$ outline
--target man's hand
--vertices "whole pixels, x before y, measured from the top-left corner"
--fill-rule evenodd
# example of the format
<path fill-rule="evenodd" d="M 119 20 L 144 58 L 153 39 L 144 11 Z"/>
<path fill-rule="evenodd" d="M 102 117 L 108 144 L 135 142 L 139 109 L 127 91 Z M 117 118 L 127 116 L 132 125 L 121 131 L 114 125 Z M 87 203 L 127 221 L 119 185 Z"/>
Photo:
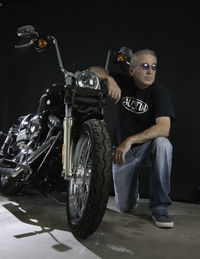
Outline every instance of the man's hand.
<path fill-rule="evenodd" d="M 115 78 L 113 78 L 110 76 L 108 76 L 105 82 L 106 82 L 108 90 L 108 94 L 111 99 L 115 102 L 115 104 L 120 100 L 121 96 L 121 90 L 114 79 Z"/>
<path fill-rule="evenodd" d="M 123 165 L 125 162 L 125 155 L 129 150 L 131 147 L 132 143 L 131 143 L 129 138 L 126 138 L 115 150 L 113 159 L 114 163 L 115 163 L 119 166 Z"/>
<path fill-rule="evenodd" d="M 107 86 L 108 92 L 109 97 L 116 103 L 120 100 L 121 96 L 121 90 L 117 84 L 113 77 L 109 76 L 103 68 L 96 66 L 98 67 L 95 66 L 91 67 L 90 66 L 90 71 L 96 74 L 101 80 L 105 82 Z"/>
<path fill-rule="evenodd" d="M 158 137 L 167 137 L 169 136 L 170 126 L 170 117 L 164 116 L 163 117 L 159 117 L 155 118 L 156 124 L 145 130 L 144 131 L 134 135 L 130 136 L 127 138 L 116 148 L 113 159 L 114 163 L 115 163 L 120 166 L 125 163 L 125 155 L 131 147 L 132 144 L 140 144 Z"/>

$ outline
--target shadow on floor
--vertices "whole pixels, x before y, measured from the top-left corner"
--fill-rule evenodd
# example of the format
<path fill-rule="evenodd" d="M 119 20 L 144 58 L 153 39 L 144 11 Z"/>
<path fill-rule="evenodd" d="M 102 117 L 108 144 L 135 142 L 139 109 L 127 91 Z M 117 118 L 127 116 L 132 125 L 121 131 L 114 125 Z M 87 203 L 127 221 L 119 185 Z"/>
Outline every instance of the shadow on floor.
<path fill-rule="evenodd" d="M 200 240 L 200 234 L 198 230 L 200 225 L 200 209 L 199 205 L 179 203 L 176 201 L 171 210 L 175 225 L 174 229 L 159 229 L 153 223 L 150 216 L 148 208 L 148 200 L 140 200 L 137 208 L 132 212 L 127 214 L 118 212 L 114 202 L 114 197 L 110 197 L 106 211 L 102 222 L 95 233 L 90 236 L 86 239 L 76 239 L 71 233 L 67 223 L 66 206 L 61 205 L 65 200 L 65 195 L 61 194 L 54 197 L 61 202 L 59 203 L 33 190 L 28 190 L 17 196 L 2 196 L 1 203 L 2 207 L 6 209 L 1 213 L 0 218 L 7 224 L 4 229 L 5 237 L 5 245 L 7 239 L 10 240 L 10 235 L 14 236 L 15 240 L 19 240 L 22 247 L 24 243 L 33 247 L 32 238 L 38 236 L 35 240 L 35 247 L 40 246 L 40 242 L 45 240 L 47 249 L 46 258 L 97 258 L 103 258 L 107 259 L 112 258 L 118 259 L 131 258 L 166 259 L 173 258 L 190 259 L 188 258 L 196 259 L 200 252 L 199 242 Z M 9 228 L 9 219 L 12 224 L 16 224 L 17 229 Z M 54 256 L 47 251 L 52 251 L 51 248 L 58 253 Z M 18 241 L 11 244 L 18 247 Z"/>
<path fill-rule="evenodd" d="M 14 196 L 3 196 L 7 198 L 7 202 L 2 206 L 5 208 L 14 216 L 23 223 L 38 226 L 42 229 L 38 231 L 28 232 L 13 236 L 18 239 L 24 238 L 36 235 L 41 235 L 46 233 L 49 234 L 56 243 L 53 248 L 58 251 L 63 252 L 72 248 L 60 242 L 52 233 L 55 230 L 70 231 L 67 224 L 66 206 L 64 204 L 65 196 L 62 194 L 56 194 L 55 201 L 33 189 L 27 189 L 29 190 L 24 189 L 22 192 Z"/>

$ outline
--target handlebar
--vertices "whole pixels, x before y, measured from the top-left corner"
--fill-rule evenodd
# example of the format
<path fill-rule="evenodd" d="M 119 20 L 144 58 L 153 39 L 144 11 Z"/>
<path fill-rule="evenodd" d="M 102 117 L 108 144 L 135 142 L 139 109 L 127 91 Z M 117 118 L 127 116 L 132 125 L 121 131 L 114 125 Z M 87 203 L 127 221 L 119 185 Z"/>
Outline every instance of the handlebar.
<path fill-rule="evenodd" d="M 37 39 L 31 39 L 30 42 L 19 45 L 15 45 L 15 48 L 19 48 L 17 49 L 22 48 L 32 46 L 36 40 Z"/>
<path fill-rule="evenodd" d="M 45 36 L 46 40 L 53 42 L 54 45 L 56 50 L 57 58 L 60 70 L 64 73 L 65 79 L 66 81 L 69 76 L 73 77 L 77 77 L 76 76 L 74 73 L 69 72 L 64 68 L 61 57 L 60 52 L 56 38 L 52 36 Z M 40 50 L 45 49 L 46 46 L 41 48 L 42 47 L 38 46 L 37 41 L 39 42 L 40 41 L 40 37 L 38 33 L 34 31 L 31 31 L 30 35 L 29 33 L 29 37 L 31 37 L 33 36 L 28 43 L 21 44 L 17 45 L 15 45 L 15 48 L 19 49 L 22 48 L 29 47 L 33 45 L 34 45 L 34 48 L 38 51 L 42 51 Z M 27 32 L 26 27 L 28 26 L 25 26 L 21 28 L 24 30 L 25 30 L 26 33 L 23 31 L 22 35 L 18 33 L 18 36 L 22 36 L 21 37 L 25 34 L 25 35 L 27 38 Z M 33 28 L 31 25 L 31 29 L 33 30 Z M 30 28 L 30 26 L 27 27 Z"/>

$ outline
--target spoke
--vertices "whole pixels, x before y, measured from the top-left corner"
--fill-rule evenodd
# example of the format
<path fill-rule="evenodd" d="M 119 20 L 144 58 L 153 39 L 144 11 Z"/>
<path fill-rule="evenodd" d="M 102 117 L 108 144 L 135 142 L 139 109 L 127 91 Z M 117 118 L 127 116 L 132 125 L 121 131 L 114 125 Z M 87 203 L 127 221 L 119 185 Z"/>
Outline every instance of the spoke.
<path fill-rule="evenodd" d="M 91 148 L 91 143 L 90 138 L 87 144 L 86 153 L 86 160 L 85 158 L 86 162 L 84 165 L 85 169 L 86 168 L 88 159 L 90 154 Z"/>
<path fill-rule="evenodd" d="M 90 157 L 91 151 L 91 140 L 89 132 L 85 132 L 80 138 L 75 151 L 75 157 L 74 164 L 76 168 L 76 173 L 71 181 L 70 188 L 70 204 L 69 204 L 74 223 L 77 223 L 79 219 L 80 219 L 82 215 L 86 205 L 89 192 L 90 181 L 91 173 L 91 161 Z"/>

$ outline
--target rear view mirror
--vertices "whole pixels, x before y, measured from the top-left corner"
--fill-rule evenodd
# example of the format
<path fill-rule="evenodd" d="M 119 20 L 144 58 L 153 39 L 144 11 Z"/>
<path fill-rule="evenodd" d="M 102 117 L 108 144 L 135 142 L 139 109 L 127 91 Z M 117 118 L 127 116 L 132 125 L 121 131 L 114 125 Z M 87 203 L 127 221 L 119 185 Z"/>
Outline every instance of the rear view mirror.
<path fill-rule="evenodd" d="M 27 26 L 23 26 L 19 28 L 18 27 L 17 34 L 19 37 L 27 37 L 38 36 L 38 34 L 35 30 L 35 28 L 31 25 L 25 25 Z"/>

